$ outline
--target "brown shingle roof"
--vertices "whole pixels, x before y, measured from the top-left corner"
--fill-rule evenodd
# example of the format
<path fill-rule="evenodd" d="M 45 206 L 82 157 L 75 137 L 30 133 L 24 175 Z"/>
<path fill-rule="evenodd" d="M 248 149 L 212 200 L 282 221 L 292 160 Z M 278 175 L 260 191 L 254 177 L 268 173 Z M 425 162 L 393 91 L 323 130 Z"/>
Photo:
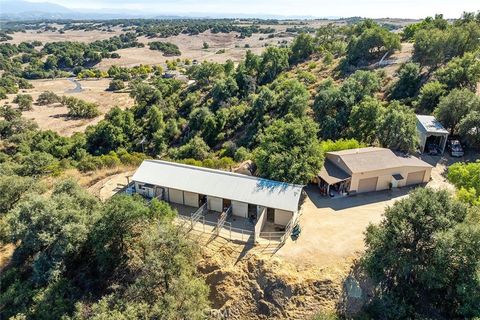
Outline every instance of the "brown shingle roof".
<path fill-rule="evenodd" d="M 345 164 L 352 173 L 356 173 L 396 168 L 404 166 L 427 167 L 425 168 L 431 167 L 429 164 L 413 156 L 405 157 L 395 155 L 390 149 L 373 147 L 368 147 L 366 148 L 353 149 L 334 152 L 328 152 L 327 155 L 335 155 L 341 158 Z"/>
<path fill-rule="evenodd" d="M 330 161 L 329 159 L 326 159 L 322 168 L 318 176 L 321 178 L 330 185 L 343 181 L 351 177 L 350 176 L 350 175 Z"/>

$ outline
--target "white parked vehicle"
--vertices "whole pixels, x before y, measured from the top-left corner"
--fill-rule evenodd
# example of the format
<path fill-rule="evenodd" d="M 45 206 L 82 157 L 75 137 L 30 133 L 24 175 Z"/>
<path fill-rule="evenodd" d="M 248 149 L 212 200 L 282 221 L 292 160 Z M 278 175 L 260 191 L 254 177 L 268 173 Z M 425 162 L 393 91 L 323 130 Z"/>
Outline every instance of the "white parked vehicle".
<path fill-rule="evenodd" d="M 450 140 L 448 146 L 450 153 L 452 157 L 462 157 L 464 156 L 464 152 L 462 147 L 459 141 L 457 140 Z"/>

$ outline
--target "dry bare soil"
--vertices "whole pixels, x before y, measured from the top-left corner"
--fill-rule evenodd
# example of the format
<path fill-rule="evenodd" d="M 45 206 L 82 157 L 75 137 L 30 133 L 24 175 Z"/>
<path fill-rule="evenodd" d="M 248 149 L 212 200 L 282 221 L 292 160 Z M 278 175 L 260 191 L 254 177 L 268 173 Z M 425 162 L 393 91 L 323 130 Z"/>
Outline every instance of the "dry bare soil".
<path fill-rule="evenodd" d="M 248 38 L 240 39 L 238 33 L 220 33 L 214 34 L 208 31 L 195 36 L 191 36 L 183 34 L 176 36 L 165 38 L 154 38 L 148 39 L 140 36 L 139 41 L 146 44 L 144 48 L 133 48 L 121 49 L 117 51 L 120 55 L 120 59 L 104 59 L 98 64 L 98 68 L 103 70 L 107 69 L 112 65 L 128 66 L 129 67 L 141 64 L 165 64 L 165 60 L 171 60 L 177 58 L 204 61 L 224 62 L 229 59 L 233 61 L 237 62 L 243 59 L 248 49 L 257 54 L 261 53 L 264 49 L 266 44 L 276 44 L 280 41 L 285 40 L 290 43 L 294 35 L 290 35 L 280 38 L 267 39 L 267 35 L 259 34 L 255 34 Z M 150 50 L 147 44 L 152 41 L 162 41 L 174 43 L 178 46 L 182 54 L 175 57 L 165 57 L 160 51 Z M 203 42 L 208 43 L 209 49 L 203 49 Z M 225 50 L 225 53 L 216 53 L 220 50 Z M 245 45 L 249 46 L 247 49 Z"/>
<path fill-rule="evenodd" d="M 74 30 L 69 30 L 62 34 L 58 32 L 50 31 L 28 30 L 24 32 L 16 32 L 12 34 L 13 39 L 7 42 L 14 44 L 18 44 L 22 42 L 27 42 L 35 40 L 40 41 L 44 44 L 48 42 L 73 41 L 88 43 L 98 40 L 104 40 L 123 33 L 119 28 L 112 28 L 112 32 L 103 31 L 97 30 L 92 31 Z M 52 25 L 58 27 L 63 27 L 60 25 Z"/>
<path fill-rule="evenodd" d="M 43 106 L 33 105 L 33 110 L 23 112 L 23 117 L 34 120 L 38 124 L 40 128 L 46 130 L 50 129 L 62 135 L 69 136 L 75 132 L 83 132 L 87 126 L 98 123 L 112 107 L 117 106 L 123 109 L 133 105 L 133 99 L 129 97 L 129 93 L 117 93 L 106 91 L 109 85 L 110 79 L 79 80 L 82 90 L 81 92 L 74 92 L 76 85 L 73 81 L 64 78 L 58 79 L 33 80 L 29 82 L 35 87 L 32 89 L 21 90 L 21 93 L 26 93 L 31 95 L 35 102 L 39 95 L 45 91 L 52 91 L 61 96 L 73 96 L 91 102 L 97 103 L 102 114 L 94 119 L 72 119 L 67 116 L 68 109 L 59 105 Z M 14 106 L 17 106 L 11 102 L 16 95 L 9 95 L 8 99 L 0 101 L 1 104 L 7 102 Z"/>

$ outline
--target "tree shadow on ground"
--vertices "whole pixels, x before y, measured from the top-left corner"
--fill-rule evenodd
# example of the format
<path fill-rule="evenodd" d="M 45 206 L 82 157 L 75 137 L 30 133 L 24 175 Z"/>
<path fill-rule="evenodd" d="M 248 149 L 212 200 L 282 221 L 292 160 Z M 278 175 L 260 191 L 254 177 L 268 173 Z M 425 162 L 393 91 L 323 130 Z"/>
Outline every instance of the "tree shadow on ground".
<path fill-rule="evenodd" d="M 364 311 L 364 307 L 371 302 L 375 295 L 375 285 L 373 281 L 366 273 L 359 260 L 356 260 L 352 266 L 348 275 L 344 280 L 342 284 L 342 294 L 337 305 L 337 312 L 347 319 L 360 318 Z"/>

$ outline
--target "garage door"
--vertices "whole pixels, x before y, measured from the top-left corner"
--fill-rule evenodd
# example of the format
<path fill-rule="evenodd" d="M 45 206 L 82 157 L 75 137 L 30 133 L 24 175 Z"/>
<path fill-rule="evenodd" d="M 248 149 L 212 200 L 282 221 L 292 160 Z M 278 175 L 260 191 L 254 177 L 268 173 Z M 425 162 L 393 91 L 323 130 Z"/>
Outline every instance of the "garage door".
<path fill-rule="evenodd" d="M 213 211 L 222 212 L 223 210 L 223 199 L 221 198 L 219 198 L 207 196 L 208 209 Z"/>
<path fill-rule="evenodd" d="M 375 177 L 371 178 L 368 178 L 359 180 L 359 182 L 357 190 L 358 193 L 364 192 L 368 192 L 375 191 L 377 186 L 378 178 L 379 177 Z"/>
<path fill-rule="evenodd" d="M 421 171 L 409 173 L 408 173 L 406 185 L 412 185 L 419 184 L 423 183 L 423 181 L 425 174 L 425 170 Z"/>
<path fill-rule="evenodd" d="M 169 201 L 173 203 L 182 204 L 184 203 L 183 196 L 183 191 L 175 189 L 169 189 Z"/>
<path fill-rule="evenodd" d="M 184 192 L 184 204 L 188 206 L 194 207 L 198 207 L 199 205 L 199 196 L 197 193 L 193 193 L 185 191 Z"/>
<path fill-rule="evenodd" d="M 247 218 L 248 214 L 248 204 L 243 202 L 233 201 L 232 202 L 232 214 L 238 216 Z"/>

